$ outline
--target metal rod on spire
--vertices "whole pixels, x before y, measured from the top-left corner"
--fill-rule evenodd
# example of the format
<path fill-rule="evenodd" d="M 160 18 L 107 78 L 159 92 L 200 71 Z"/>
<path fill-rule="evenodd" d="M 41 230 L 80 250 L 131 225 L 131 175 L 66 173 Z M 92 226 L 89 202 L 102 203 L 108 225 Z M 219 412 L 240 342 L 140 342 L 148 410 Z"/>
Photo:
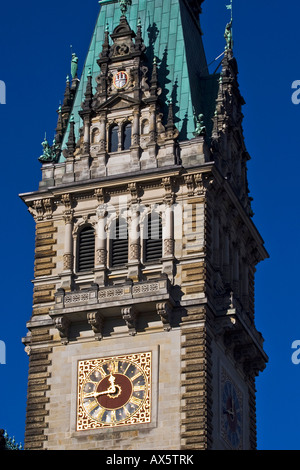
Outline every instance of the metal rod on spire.
<path fill-rule="evenodd" d="M 101 5 L 100 6 L 107 4 L 111 4 L 116 3 L 119 1 L 117 0 L 99 0 L 99 2 L 97 2 Z"/>
<path fill-rule="evenodd" d="M 227 7 L 226 8 L 229 10 L 231 10 L 231 23 L 233 20 L 233 0 L 230 0 L 230 4 L 225 6 Z"/>

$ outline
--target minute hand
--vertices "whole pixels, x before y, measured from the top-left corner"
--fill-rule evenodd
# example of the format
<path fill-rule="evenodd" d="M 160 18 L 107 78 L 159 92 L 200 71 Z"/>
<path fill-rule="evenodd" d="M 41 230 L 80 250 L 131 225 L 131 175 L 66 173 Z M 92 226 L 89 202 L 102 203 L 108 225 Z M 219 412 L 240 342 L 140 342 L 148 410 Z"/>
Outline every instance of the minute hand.
<path fill-rule="evenodd" d="M 85 395 L 84 398 L 93 397 L 97 397 L 106 394 L 111 393 L 115 393 L 116 391 L 116 387 L 115 385 L 111 385 L 107 390 L 100 392 L 93 392 Z"/>

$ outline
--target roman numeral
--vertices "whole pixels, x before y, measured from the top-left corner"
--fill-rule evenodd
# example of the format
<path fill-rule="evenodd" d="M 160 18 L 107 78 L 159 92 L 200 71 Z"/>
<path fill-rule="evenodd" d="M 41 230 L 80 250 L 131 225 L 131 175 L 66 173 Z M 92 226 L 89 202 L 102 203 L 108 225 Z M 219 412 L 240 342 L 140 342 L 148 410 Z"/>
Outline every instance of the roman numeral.
<path fill-rule="evenodd" d="M 142 400 L 136 397 L 132 396 L 130 400 L 130 402 L 134 404 L 139 406 L 141 404 Z"/>
<path fill-rule="evenodd" d="M 135 385 L 133 388 L 133 389 L 135 392 L 138 391 L 144 391 L 145 389 L 145 385 Z"/>

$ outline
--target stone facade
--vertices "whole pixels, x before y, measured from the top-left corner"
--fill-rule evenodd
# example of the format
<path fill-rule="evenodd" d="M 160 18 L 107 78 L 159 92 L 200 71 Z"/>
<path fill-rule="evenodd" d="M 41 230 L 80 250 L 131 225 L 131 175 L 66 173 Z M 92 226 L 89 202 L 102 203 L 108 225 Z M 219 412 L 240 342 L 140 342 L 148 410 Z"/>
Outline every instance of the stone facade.
<path fill-rule="evenodd" d="M 190 140 L 181 141 L 174 121 L 173 104 L 169 104 L 166 117 L 162 114 L 159 101 L 160 91 L 155 60 L 150 74 L 145 64 L 142 32 L 139 24 L 135 33 L 123 15 L 110 37 L 106 31 L 98 62 L 100 70 L 95 91 L 89 76 L 81 112 L 82 124 L 79 138 L 75 140 L 74 121 L 70 118 L 66 149 L 62 149 L 64 161 L 43 162 L 40 190 L 21 195 L 36 223 L 36 251 L 33 313 L 24 342 L 30 358 L 25 448 L 54 450 L 121 449 L 256 449 L 255 376 L 265 368 L 266 359 L 262 337 L 255 327 L 254 302 L 254 278 L 256 265 L 267 256 L 263 242 L 251 219 L 251 201 L 248 195 L 246 162 L 249 157 L 244 147 L 241 124 L 241 108 L 243 101 L 238 91 L 236 62 L 230 49 L 224 55 L 211 139 L 201 130 Z M 151 422 L 76 431 L 76 422 L 78 402 L 77 361 L 152 351 L 151 406 Z M 147 221 L 150 214 L 162 217 L 162 257 L 147 260 Z M 113 263 L 113 232 L 120 217 L 125 220 L 128 231 L 128 262 L 116 267 Z M 94 231 L 94 267 L 81 271 L 78 265 L 82 229 L 90 226 Z M 127 149 L 122 149 L 122 132 L 125 123 L 131 123 L 131 146 Z M 118 125 L 118 150 L 110 153 L 110 128 Z M 113 86 L 121 69 L 126 71 L 125 85 L 119 89 Z M 57 141 L 62 142 L 65 137 L 60 114 Z M 193 7 L 198 14 L 201 2 L 194 2 Z M 65 96 L 71 96 L 68 87 Z"/>

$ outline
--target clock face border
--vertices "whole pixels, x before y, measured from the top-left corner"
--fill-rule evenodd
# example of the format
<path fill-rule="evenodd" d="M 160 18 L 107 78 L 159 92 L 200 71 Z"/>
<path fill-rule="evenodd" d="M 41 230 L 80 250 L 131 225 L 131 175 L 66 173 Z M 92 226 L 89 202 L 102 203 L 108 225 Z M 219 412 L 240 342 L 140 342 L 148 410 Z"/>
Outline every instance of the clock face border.
<path fill-rule="evenodd" d="M 244 431 L 243 427 L 244 425 L 243 394 L 232 378 L 222 365 L 221 371 L 220 402 L 220 427 L 221 437 L 230 448 L 234 450 L 241 450 L 243 447 Z M 228 415 L 229 411 L 234 413 L 234 415 Z M 228 400 L 231 400 L 230 405 L 228 409 Z"/>
<path fill-rule="evenodd" d="M 76 425 L 76 431 L 82 431 L 95 429 L 112 428 L 117 428 L 121 426 L 149 423 L 151 422 L 151 405 L 152 353 L 148 351 L 140 353 L 133 353 L 82 360 L 78 360 L 77 371 L 77 402 Z M 121 364 L 126 364 L 135 366 L 143 380 L 144 384 L 142 388 L 143 394 L 142 400 L 136 399 L 132 393 L 128 392 L 128 399 L 124 407 L 129 410 L 128 406 L 132 406 L 133 411 L 121 420 L 116 419 L 116 411 L 111 408 L 102 406 L 94 398 L 95 404 L 92 399 L 91 407 L 96 406 L 101 409 L 96 411 L 103 414 L 100 420 L 95 415 L 95 420 L 87 411 L 87 407 L 84 403 L 84 396 L 88 393 L 83 391 L 84 387 L 91 382 L 90 378 L 94 371 L 102 370 L 101 378 L 95 379 L 95 384 L 94 391 L 101 391 L 101 383 L 105 382 L 107 387 L 108 378 L 110 377 L 109 367 L 115 368 L 112 372 L 117 379 L 117 385 L 123 373 L 118 370 Z M 106 375 L 102 374 L 104 370 Z"/>

